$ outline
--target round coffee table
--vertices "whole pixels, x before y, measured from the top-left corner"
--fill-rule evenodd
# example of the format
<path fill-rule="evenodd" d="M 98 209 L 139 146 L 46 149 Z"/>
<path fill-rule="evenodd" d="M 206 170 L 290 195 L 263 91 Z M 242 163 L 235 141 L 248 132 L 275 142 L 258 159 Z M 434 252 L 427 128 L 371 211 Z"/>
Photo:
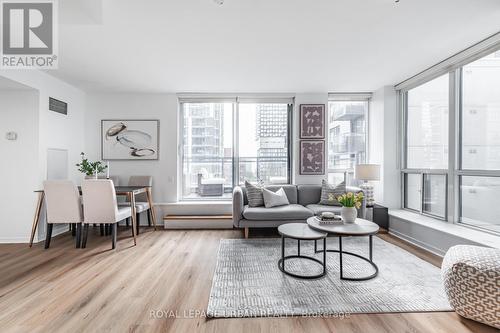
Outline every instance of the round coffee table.
<path fill-rule="evenodd" d="M 373 235 L 378 233 L 379 229 L 378 225 L 370 221 L 359 218 L 356 219 L 355 223 L 346 224 L 320 224 L 318 218 L 314 217 L 309 217 L 307 221 L 308 226 L 315 230 L 328 233 L 338 237 L 339 239 L 339 249 L 327 249 L 323 246 L 323 250 L 318 250 L 316 240 L 315 243 L 315 252 L 328 252 L 332 252 L 339 253 L 340 263 L 340 280 L 361 281 L 372 279 L 378 275 L 378 267 L 373 261 Z M 375 270 L 373 274 L 363 277 L 356 278 L 354 277 L 344 277 L 343 272 L 343 256 L 344 254 L 357 257 L 369 263 Z M 369 259 L 358 254 L 342 250 L 342 237 L 349 237 L 352 236 L 369 236 Z"/>
<path fill-rule="evenodd" d="M 308 256 L 302 255 L 300 250 L 301 240 L 315 240 L 315 253 L 322 251 L 317 251 L 317 240 L 323 239 L 323 248 L 326 249 L 326 239 L 328 233 L 311 229 L 306 223 L 290 223 L 288 224 L 279 225 L 278 230 L 282 237 L 281 252 L 281 258 L 278 262 L 279 269 L 284 273 L 295 278 L 308 279 L 314 279 L 322 277 L 326 274 L 326 252 L 323 250 L 323 262 L 316 258 Z M 286 259 L 297 258 L 304 259 L 316 262 L 322 265 L 323 269 L 322 273 L 315 275 L 302 275 L 293 273 L 286 271 L 285 266 Z M 285 238 L 297 239 L 297 255 L 291 255 L 285 256 Z"/>

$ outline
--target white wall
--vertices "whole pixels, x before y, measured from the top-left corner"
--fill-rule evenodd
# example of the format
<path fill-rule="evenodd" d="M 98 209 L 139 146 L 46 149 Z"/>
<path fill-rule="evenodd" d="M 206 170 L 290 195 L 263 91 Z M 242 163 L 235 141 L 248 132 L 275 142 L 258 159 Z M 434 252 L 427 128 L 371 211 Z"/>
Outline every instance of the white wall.
<path fill-rule="evenodd" d="M 37 182 L 32 186 L 23 188 L 19 187 L 10 189 L 11 195 L 15 195 L 41 188 L 47 174 L 47 149 L 51 148 L 68 149 L 69 178 L 79 183 L 82 178 L 74 166 L 79 160 L 79 155 L 84 147 L 84 128 L 85 96 L 84 92 L 44 72 L 36 70 L 0 70 L 1 76 L 29 87 L 38 91 L 37 122 L 36 126 L 38 133 L 36 145 L 37 149 L 37 157 L 35 174 Z M 48 100 L 50 96 L 68 103 L 68 115 L 62 115 L 48 110 Z M 28 203 L 22 207 L 32 216 L 23 222 L 23 228 L 31 228 L 32 218 L 35 208 L 36 196 L 33 195 L 30 207 Z M 45 221 L 41 220 L 35 240 L 42 240 L 45 236 Z M 20 232 L 15 236 L 21 241 L 27 242 L 29 238 L 29 233 Z M 67 229 L 62 226 L 54 229 L 53 234 L 55 235 Z"/>
<path fill-rule="evenodd" d="M 400 178 L 398 158 L 399 141 L 398 134 L 399 122 L 396 92 L 392 86 L 385 86 L 374 92 L 370 105 L 369 124 L 369 163 L 381 164 L 381 180 L 378 182 L 373 182 L 375 194 L 375 201 L 389 208 L 400 208 Z"/>
<path fill-rule="evenodd" d="M 0 166 L 0 185 L 3 190 L 0 193 L 0 242 L 24 242 L 30 233 L 30 223 L 34 213 L 26 207 L 31 208 L 36 196 L 33 192 L 37 185 L 38 153 L 37 143 L 38 139 L 38 92 L 34 90 L 1 90 L 0 95 L 0 151 L 2 156 Z M 16 132 L 18 136 L 17 140 L 11 142 L 5 138 L 5 134 L 11 131 Z"/>
<path fill-rule="evenodd" d="M 153 175 L 153 198 L 156 203 L 177 202 L 177 151 L 178 103 L 176 94 L 87 94 L 87 111 L 85 119 L 85 152 L 90 159 L 101 160 L 101 119 L 156 119 L 160 120 L 159 145 L 159 160 L 123 161 L 110 161 L 110 175 L 120 176 L 120 184 L 126 184 L 130 175 Z"/>
<path fill-rule="evenodd" d="M 325 116 L 327 119 L 328 109 L 328 93 L 300 93 L 296 94 L 295 101 L 293 119 L 293 140 L 292 144 L 293 148 L 293 161 L 292 165 L 293 175 L 293 184 L 321 184 L 322 179 L 328 179 L 327 174 L 328 162 L 326 154 L 325 155 L 325 175 L 300 175 L 300 104 L 325 104 Z M 327 140 L 328 136 L 327 131 L 325 128 L 325 152 L 328 150 L 328 142 Z"/>

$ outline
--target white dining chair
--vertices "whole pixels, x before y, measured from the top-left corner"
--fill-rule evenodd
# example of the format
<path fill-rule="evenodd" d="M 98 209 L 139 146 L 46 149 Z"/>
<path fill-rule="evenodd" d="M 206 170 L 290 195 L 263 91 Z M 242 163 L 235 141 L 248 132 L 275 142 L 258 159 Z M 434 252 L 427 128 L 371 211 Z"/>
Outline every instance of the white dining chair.
<path fill-rule="evenodd" d="M 73 182 L 68 180 L 50 180 L 48 181 L 44 181 L 43 185 L 47 212 L 47 226 L 45 244 L 45 250 L 50 247 L 53 225 L 56 224 L 65 224 L 76 225 L 76 248 L 80 247 L 82 221 L 84 221 L 79 190 Z"/>
<path fill-rule="evenodd" d="M 147 211 L 148 225 L 151 226 L 151 221 L 152 217 L 150 204 L 149 203 L 148 198 L 146 193 L 141 193 L 136 195 L 135 199 L 136 215 L 136 233 L 139 234 L 140 214 Z M 129 186 L 152 186 L 153 179 L 152 176 L 130 176 L 128 183 Z M 129 201 L 127 198 L 127 202 L 118 203 L 120 207 L 131 206 Z M 128 226 L 128 219 L 127 224 Z"/>
<path fill-rule="evenodd" d="M 112 227 L 112 248 L 116 248 L 117 230 L 117 223 L 127 218 L 131 217 L 131 207 L 118 207 L 114 185 L 112 180 L 101 180 L 84 180 L 82 184 L 82 188 L 84 212 L 83 233 L 82 247 L 85 248 L 87 240 L 89 224 L 110 224 Z"/>

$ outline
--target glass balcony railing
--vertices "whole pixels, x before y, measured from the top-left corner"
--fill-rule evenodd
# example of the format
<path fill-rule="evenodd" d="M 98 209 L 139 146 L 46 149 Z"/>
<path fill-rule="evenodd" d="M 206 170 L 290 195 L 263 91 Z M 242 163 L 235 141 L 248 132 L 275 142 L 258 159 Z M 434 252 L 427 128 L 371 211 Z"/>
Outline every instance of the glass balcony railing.
<path fill-rule="evenodd" d="M 207 197 L 215 197 L 221 199 L 231 198 L 233 186 L 233 157 L 190 157 L 184 158 L 183 167 L 183 197 L 186 199 L 198 199 L 204 196 L 208 193 Z M 283 184 L 288 183 L 288 159 L 285 157 L 239 157 L 239 176 L 238 183 L 243 184 L 245 180 L 252 182 L 262 182 L 265 184 Z"/>
<path fill-rule="evenodd" d="M 330 143 L 331 149 L 329 150 L 335 153 L 355 153 L 363 151 L 366 149 L 365 138 L 365 134 L 350 133 L 346 133 L 333 137 Z"/>

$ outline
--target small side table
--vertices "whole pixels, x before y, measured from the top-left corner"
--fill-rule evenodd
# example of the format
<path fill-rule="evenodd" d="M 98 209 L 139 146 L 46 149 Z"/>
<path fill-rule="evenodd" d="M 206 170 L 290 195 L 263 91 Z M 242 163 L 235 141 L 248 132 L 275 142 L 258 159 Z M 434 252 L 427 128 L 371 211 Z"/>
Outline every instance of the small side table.
<path fill-rule="evenodd" d="M 314 279 L 322 277 L 326 275 L 326 241 L 327 233 L 311 229 L 306 223 L 289 223 L 288 224 L 284 224 L 278 227 L 278 230 L 282 237 L 281 252 L 281 258 L 278 262 L 278 268 L 284 273 L 295 278 L 306 279 Z M 316 262 L 322 265 L 323 269 L 322 273 L 314 275 L 304 275 L 293 273 L 286 271 L 285 264 L 287 259 L 290 259 L 295 258 L 304 259 Z M 313 257 L 302 255 L 300 246 L 302 240 L 314 240 L 316 245 L 317 240 L 320 240 L 323 239 L 323 261 Z M 291 255 L 285 256 L 285 238 L 297 239 L 297 255 Z"/>
<path fill-rule="evenodd" d="M 375 223 L 380 227 L 386 230 L 390 229 L 389 228 L 389 221 L 388 208 L 378 204 L 375 204 L 371 207 L 367 207 L 367 219 Z"/>

